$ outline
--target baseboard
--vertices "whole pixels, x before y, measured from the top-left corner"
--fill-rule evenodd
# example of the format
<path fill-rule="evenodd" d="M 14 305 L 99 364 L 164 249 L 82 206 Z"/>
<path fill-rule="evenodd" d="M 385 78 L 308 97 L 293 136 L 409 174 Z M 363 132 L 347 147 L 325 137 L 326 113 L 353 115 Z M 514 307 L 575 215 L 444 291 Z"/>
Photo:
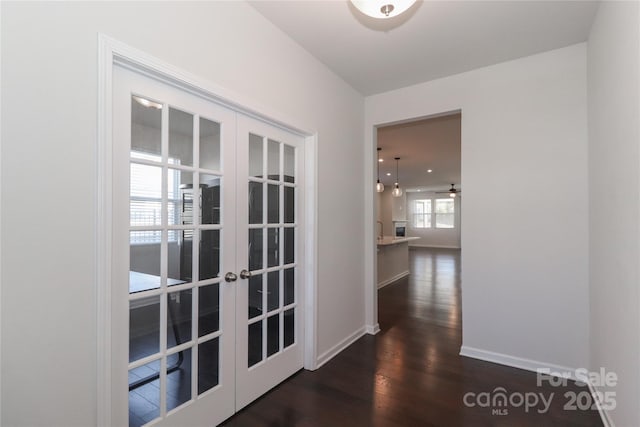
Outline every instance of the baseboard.
<path fill-rule="evenodd" d="M 365 326 L 356 331 L 352 334 L 341 341 L 330 349 L 319 356 L 318 357 L 316 363 L 316 369 L 318 369 L 354 342 L 360 338 L 367 333 Z"/>
<path fill-rule="evenodd" d="M 378 323 L 374 324 L 376 325 L 366 325 L 365 327 L 365 331 L 367 334 L 374 335 L 381 331 Z"/>
<path fill-rule="evenodd" d="M 615 425 L 609 416 L 608 412 L 602 408 L 600 401 L 594 397 L 599 414 L 604 427 L 615 427 Z M 591 396 L 596 396 L 597 388 L 591 382 L 587 382 Z"/>
<path fill-rule="evenodd" d="M 409 275 L 410 275 L 410 271 L 408 270 L 403 272 L 402 272 L 388 279 L 378 283 L 377 288 L 379 289 L 392 283 L 400 279 Z"/>
<path fill-rule="evenodd" d="M 547 369 L 552 374 L 557 373 L 568 374 L 569 379 L 574 381 L 578 379 L 575 376 L 576 369 L 563 366 L 504 354 L 465 346 L 463 345 L 460 350 L 459 355 L 498 364 L 530 371 L 537 373 L 539 369 Z"/>
<path fill-rule="evenodd" d="M 438 245 L 431 245 L 417 244 L 413 244 L 409 243 L 409 247 L 424 248 L 432 248 L 451 249 L 460 249 L 460 247 L 458 246 Z"/>

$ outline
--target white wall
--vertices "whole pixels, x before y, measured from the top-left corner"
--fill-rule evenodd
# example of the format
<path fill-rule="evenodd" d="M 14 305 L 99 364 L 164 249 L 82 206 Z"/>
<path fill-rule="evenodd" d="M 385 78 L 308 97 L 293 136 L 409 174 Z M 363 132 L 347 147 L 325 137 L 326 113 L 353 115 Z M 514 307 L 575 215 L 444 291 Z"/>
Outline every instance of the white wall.
<path fill-rule="evenodd" d="M 419 240 L 410 241 L 408 246 L 425 247 L 460 248 L 461 222 L 461 197 L 454 198 L 454 228 L 437 228 L 433 227 L 433 222 L 431 228 L 417 228 L 413 227 L 413 203 L 415 200 L 428 199 L 432 200 L 433 211 L 435 211 L 435 199 L 444 196 L 429 192 L 412 192 L 407 194 L 408 235 L 414 237 L 419 237 Z M 445 194 L 444 197 L 449 197 Z"/>
<path fill-rule="evenodd" d="M 640 392 L 640 294 L 640 226 L 640 82 L 640 8 L 637 2 L 601 2 L 588 42 L 589 151 L 590 241 L 590 296 L 591 370 L 597 370 L 601 367 L 617 373 L 619 381 L 615 388 L 617 408 L 608 414 L 617 426 L 640 426 L 640 408 L 637 403 Z"/>
<path fill-rule="evenodd" d="M 462 109 L 462 185 L 464 192 L 462 259 L 463 344 L 467 349 L 477 349 L 481 355 L 511 364 L 525 362 L 520 358 L 570 367 L 586 366 L 588 357 L 588 328 L 587 171 L 586 44 L 564 48 L 369 97 L 365 101 L 365 132 L 366 178 L 374 183 L 375 151 L 374 126 Z M 365 212 L 367 262 L 374 266 L 373 219 L 366 216 L 374 209 L 373 193 L 367 193 Z M 366 320 L 370 326 L 377 325 L 375 292 L 370 289 Z M 371 273 L 365 269 L 366 282 L 375 286 Z"/>
<path fill-rule="evenodd" d="M 97 109 L 97 32 L 101 32 L 210 81 L 280 115 L 276 118 L 318 133 L 318 351 L 320 355 L 364 326 L 362 231 L 363 180 L 362 151 L 363 98 L 244 2 L 146 2 L 2 3 L 1 33 L 2 45 L 2 269 L 2 425 L 88 426 L 96 424 L 96 308 L 94 278 L 95 165 Z"/>

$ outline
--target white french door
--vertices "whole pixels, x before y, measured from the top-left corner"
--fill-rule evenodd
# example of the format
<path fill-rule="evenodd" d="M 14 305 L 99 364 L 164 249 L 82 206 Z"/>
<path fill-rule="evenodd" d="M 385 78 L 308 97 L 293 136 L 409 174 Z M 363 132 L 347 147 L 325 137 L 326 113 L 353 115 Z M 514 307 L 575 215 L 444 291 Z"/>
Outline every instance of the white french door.
<path fill-rule="evenodd" d="M 112 421 L 114 425 L 216 425 L 299 369 L 303 366 L 302 287 L 303 245 L 299 244 L 303 217 L 303 138 L 274 126 L 242 115 L 204 98 L 117 65 L 113 69 L 113 194 L 111 314 Z"/>

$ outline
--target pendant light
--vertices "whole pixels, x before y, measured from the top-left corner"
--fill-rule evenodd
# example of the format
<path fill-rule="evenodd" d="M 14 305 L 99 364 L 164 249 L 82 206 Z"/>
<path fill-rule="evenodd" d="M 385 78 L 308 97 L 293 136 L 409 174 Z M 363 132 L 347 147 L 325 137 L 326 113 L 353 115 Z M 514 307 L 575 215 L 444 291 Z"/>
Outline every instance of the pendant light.
<path fill-rule="evenodd" d="M 393 197 L 398 197 L 402 196 L 403 192 L 398 183 L 398 162 L 400 159 L 399 157 L 395 157 L 396 163 L 396 178 L 395 187 L 392 192 Z"/>
<path fill-rule="evenodd" d="M 380 182 L 379 175 L 379 168 L 380 158 L 379 153 L 381 149 L 379 146 L 377 149 L 378 153 L 378 157 L 377 162 L 378 160 L 377 171 L 378 176 L 377 179 L 376 190 L 379 194 L 380 193 L 384 191 L 384 187 L 383 183 Z"/>

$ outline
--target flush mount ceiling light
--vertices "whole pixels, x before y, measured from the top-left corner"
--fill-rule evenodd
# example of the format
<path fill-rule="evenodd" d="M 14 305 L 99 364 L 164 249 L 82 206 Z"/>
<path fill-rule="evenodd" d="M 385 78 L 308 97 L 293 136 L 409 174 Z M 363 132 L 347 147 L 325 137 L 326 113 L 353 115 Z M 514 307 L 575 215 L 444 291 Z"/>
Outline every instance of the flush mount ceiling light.
<path fill-rule="evenodd" d="M 399 157 L 395 157 L 396 163 L 396 178 L 395 187 L 392 191 L 392 195 L 395 197 L 399 197 L 402 196 L 403 192 L 398 183 L 398 162 L 400 159 Z"/>
<path fill-rule="evenodd" d="M 391 18 L 404 12 L 412 6 L 417 0 L 351 0 L 352 4 L 363 13 L 373 18 L 384 19 Z"/>
<path fill-rule="evenodd" d="M 380 182 L 379 175 L 379 164 L 381 160 L 379 157 L 379 155 L 381 148 L 379 147 L 377 148 L 378 154 L 378 177 L 376 186 L 376 190 L 379 194 L 380 193 L 384 191 L 384 185 Z"/>

